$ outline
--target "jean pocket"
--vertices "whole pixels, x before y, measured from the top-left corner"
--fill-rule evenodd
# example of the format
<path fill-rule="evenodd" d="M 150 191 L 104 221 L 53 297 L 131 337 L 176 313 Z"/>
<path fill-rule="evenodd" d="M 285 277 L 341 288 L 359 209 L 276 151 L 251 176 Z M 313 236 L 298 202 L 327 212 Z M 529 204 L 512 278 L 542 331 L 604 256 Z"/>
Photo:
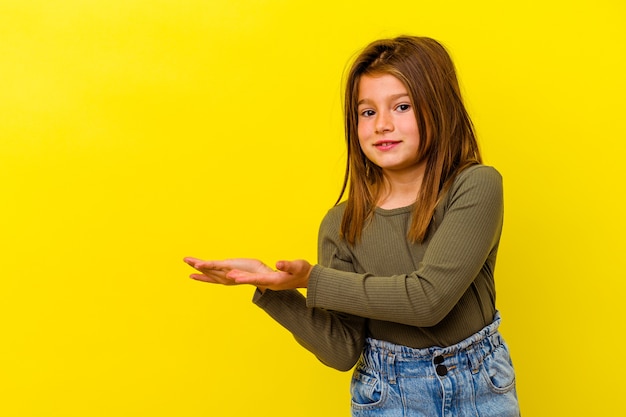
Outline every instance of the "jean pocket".
<path fill-rule="evenodd" d="M 360 408 L 371 408 L 376 407 L 384 402 L 386 394 L 386 385 L 382 379 L 380 373 L 374 370 L 361 367 L 357 367 L 354 371 L 351 383 L 351 394 L 353 407 Z"/>
<path fill-rule="evenodd" d="M 507 346 L 504 343 L 495 349 L 491 354 L 484 359 L 481 368 L 480 373 L 490 389 L 495 393 L 505 393 L 511 391 L 515 386 L 515 373 Z"/>

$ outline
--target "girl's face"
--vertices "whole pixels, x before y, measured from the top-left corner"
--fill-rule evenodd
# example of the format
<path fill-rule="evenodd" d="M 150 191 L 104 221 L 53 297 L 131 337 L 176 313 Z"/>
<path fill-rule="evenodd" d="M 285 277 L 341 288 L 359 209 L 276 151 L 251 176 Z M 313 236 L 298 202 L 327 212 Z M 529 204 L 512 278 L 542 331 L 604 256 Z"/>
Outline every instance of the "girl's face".
<path fill-rule="evenodd" d="M 359 82 L 358 113 L 358 136 L 361 148 L 368 159 L 381 168 L 385 174 L 402 174 L 419 176 L 423 173 L 424 163 L 419 163 L 419 156 L 418 151 L 420 140 L 420 136 L 414 109 L 407 90 L 403 83 L 393 75 L 387 74 L 377 74 L 375 75 L 363 75 Z"/>

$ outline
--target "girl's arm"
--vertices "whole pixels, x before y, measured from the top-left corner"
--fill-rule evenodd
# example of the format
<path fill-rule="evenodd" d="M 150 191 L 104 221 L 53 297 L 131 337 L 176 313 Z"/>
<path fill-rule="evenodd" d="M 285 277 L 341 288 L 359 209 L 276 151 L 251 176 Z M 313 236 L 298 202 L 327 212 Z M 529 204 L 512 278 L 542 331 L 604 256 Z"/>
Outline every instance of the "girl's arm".
<path fill-rule="evenodd" d="M 306 307 L 306 298 L 297 290 L 289 290 L 277 291 L 267 290 L 264 294 L 256 293 L 253 301 L 276 321 L 292 333 L 297 342 L 314 354 L 323 364 L 342 371 L 350 370 L 358 360 L 364 344 L 365 319 L 344 313 L 317 308 Z"/>
<path fill-rule="evenodd" d="M 369 273 L 360 274 L 332 269 L 319 265 L 313 267 L 308 283 L 307 302 L 309 307 L 327 308 L 374 319 L 421 327 L 430 327 L 437 324 L 450 313 L 478 275 L 493 277 L 493 270 L 502 228 L 503 208 L 502 178 L 496 170 L 490 167 L 479 166 L 461 173 L 450 190 L 443 203 L 443 216 L 429 238 L 423 255 L 415 271 L 391 276 L 379 276 Z"/>
<path fill-rule="evenodd" d="M 293 277 L 292 272 L 274 271 L 259 260 L 242 258 L 217 261 L 207 261 L 194 258 L 185 258 L 185 262 L 199 271 L 191 276 L 195 280 L 224 285 L 234 285 L 246 283 L 258 286 L 252 301 L 265 311 L 280 324 L 292 333 L 297 341 L 326 365 L 345 372 L 352 368 L 360 356 L 364 344 L 366 319 L 348 314 L 324 309 L 307 307 L 305 297 L 296 289 L 280 290 L 286 285 L 276 277 L 281 276 Z M 325 245 L 326 249 L 319 252 L 319 263 L 332 268 L 353 271 L 351 262 L 340 259 L 336 250 L 328 250 L 329 246 Z M 279 262 L 278 267 L 288 267 L 290 271 L 296 272 L 296 278 L 290 281 L 294 287 L 307 280 L 312 266 L 305 261 L 296 262 Z M 232 278 L 241 275 L 254 278 L 244 282 Z M 266 286 L 262 283 L 271 278 L 272 283 Z M 268 287 L 276 289 L 271 291 Z"/>
<path fill-rule="evenodd" d="M 479 167 L 467 175 L 461 174 L 446 199 L 445 215 L 429 240 L 424 256 L 415 271 L 391 276 L 379 276 L 369 273 L 356 273 L 347 269 L 316 265 L 312 267 L 305 261 L 282 262 L 278 264 L 282 271 L 250 274 L 233 271 L 234 278 L 239 282 L 256 282 L 269 287 L 276 286 L 287 288 L 291 285 L 307 284 L 307 306 L 342 312 L 363 317 L 421 327 L 435 326 L 451 311 L 480 272 L 491 275 L 493 268 L 502 227 L 503 211 L 502 181 L 498 171 L 489 167 Z"/>

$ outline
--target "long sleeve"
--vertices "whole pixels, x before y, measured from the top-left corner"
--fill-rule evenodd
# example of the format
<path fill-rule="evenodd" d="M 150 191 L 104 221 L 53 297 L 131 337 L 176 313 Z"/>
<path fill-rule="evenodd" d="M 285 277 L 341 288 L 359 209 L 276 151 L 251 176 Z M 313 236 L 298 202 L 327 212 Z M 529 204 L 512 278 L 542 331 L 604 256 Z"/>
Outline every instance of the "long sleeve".
<path fill-rule="evenodd" d="M 461 172 L 438 206 L 427 237 L 423 243 L 412 243 L 406 238 L 412 215 L 412 206 L 389 210 L 376 209 L 372 221 L 365 226 L 361 241 L 351 246 L 341 238 L 339 230 L 346 204 L 340 204 L 329 211 L 321 223 L 318 242 L 318 264 L 313 267 L 306 297 L 296 290 L 256 293 L 253 301 L 293 334 L 298 342 L 317 356 L 320 361 L 339 370 L 349 370 L 358 361 L 366 336 L 416 348 L 451 345 L 469 336 L 491 322 L 495 313 L 495 288 L 494 273 L 503 217 L 502 178 L 494 168 L 478 165 Z"/>
<path fill-rule="evenodd" d="M 307 307 L 305 298 L 298 290 L 274 291 L 266 290 L 262 295 L 258 290 L 255 294 L 253 301 L 275 320 L 292 333 L 294 337 L 301 345 L 314 354 L 322 363 L 339 370 L 346 371 L 352 368 L 360 356 L 364 344 L 366 319 L 360 317 L 324 309 Z M 318 247 L 318 263 L 333 269 L 352 271 L 351 262 L 341 259 L 338 249 L 332 245 L 323 245 L 319 242 Z M 320 238 L 329 234 L 338 233 L 338 231 L 325 231 L 321 225 Z"/>
<path fill-rule="evenodd" d="M 480 274 L 492 274 L 501 231 L 503 214 L 502 181 L 498 172 L 491 167 L 477 166 L 465 171 L 459 176 L 446 197 L 438 223 L 422 247 L 423 255 L 414 269 L 386 276 L 377 275 L 368 269 L 361 273 L 342 271 L 318 265 L 314 266 L 309 283 L 307 302 L 309 307 L 329 309 L 378 320 L 404 324 L 419 327 L 428 327 L 437 325 L 448 315 Z M 378 264 L 389 264 L 395 262 L 393 253 L 399 250 L 387 233 L 393 228 L 377 228 L 373 225 L 367 229 L 371 234 L 363 239 L 380 243 L 380 252 L 374 262 Z"/>

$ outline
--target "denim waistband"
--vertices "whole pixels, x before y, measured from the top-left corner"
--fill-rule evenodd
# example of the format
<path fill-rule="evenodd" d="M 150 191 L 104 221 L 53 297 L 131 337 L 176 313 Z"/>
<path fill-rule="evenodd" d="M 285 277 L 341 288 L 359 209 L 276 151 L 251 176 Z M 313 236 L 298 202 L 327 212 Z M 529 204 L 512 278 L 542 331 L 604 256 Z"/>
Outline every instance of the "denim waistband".
<path fill-rule="evenodd" d="M 367 338 L 362 358 L 364 365 L 380 369 L 385 373 L 396 374 L 388 367 L 398 365 L 403 362 L 427 362 L 432 364 L 435 357 L 445 358 L 446 362 L 460 366 L 464 363 L 471 367 L 472 372 L 476 371 L 486 356 L 505 343 L 498 331 L 501 320 L 499 312 L 496 312 L 493 322 L 476 333 L 454 345 L 443 347 L 436 346 L 418 349 L 396 344 L 386 341 L 371 338 Z M 462 359 L 458 354 L 462 354 L 466 359 Z"/>

